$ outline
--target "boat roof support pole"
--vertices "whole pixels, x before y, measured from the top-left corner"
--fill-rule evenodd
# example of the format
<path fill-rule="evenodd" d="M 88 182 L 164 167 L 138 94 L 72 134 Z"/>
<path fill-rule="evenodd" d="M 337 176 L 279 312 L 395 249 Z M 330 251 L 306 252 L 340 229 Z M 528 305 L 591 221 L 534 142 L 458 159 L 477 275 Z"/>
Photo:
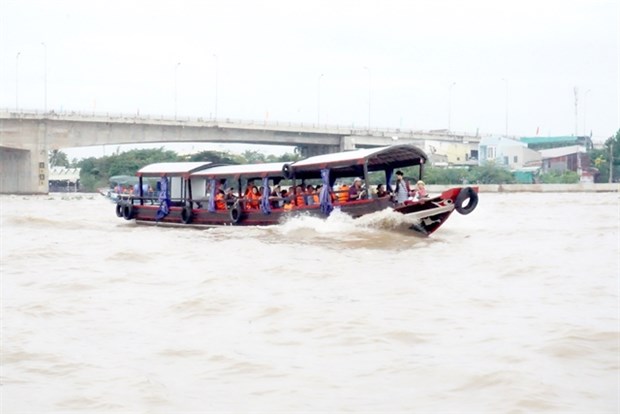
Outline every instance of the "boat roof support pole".
<path fill-rule="evenodd" d="M 144 205 L 143 184 L 143 178 L 140 174 L 139 179 L 139 184 L 138 182 L 139 188 L 139 194 L 138 192 L 140 199 L 140 205 Z"/>
<path fill-rule="evenodd" d="M 393 191 L 393 190 L 390 183 L 391 183 L 392 175 L 393 177 L 394 168 L 386 168 L 385 173 L 386 186 L 386 190 L 390 193 L 394 192 Z"/>
<path fill-rule="evenodd" d="M 190 208 L 194 207 L 193 206 L 193 201 L 192 203 L 193 198 L 192 191 L 191 180 L 189 177 L 187 180 L 188 196 L 189 194 Z"/>
<path fill-rule="evenodd" d="M 368 161 L 365 161 L 363 167 L 364 182 L 365 184 L 366 194 L 369 199 L 372 198 L 372 193 L 370 190 L 370 184 L 368 172 Z"/>

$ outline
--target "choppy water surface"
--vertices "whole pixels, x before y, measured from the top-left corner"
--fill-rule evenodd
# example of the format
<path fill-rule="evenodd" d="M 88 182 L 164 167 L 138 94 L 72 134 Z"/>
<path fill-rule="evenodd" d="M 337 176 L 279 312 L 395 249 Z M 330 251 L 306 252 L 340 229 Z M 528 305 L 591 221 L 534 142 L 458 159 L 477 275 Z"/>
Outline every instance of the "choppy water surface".
<path fill-rule="evenodd" d="M 202 230 L 141 226 L 116 218 L 111 204 L 99 196 L 1 196 L 2 322 L 2 413 L 100 412 L 137 413 L 228 412 L 619 412 L 619 194 L 481 194 L 479 207 L 467 217 L 456 214 L 433 236 L 424 240 L 392 229 L 398 220 L 385 212 L 356 221 L 337 215 L 326 221 L 307 218 L 268 228 L 222 228 Z"/>

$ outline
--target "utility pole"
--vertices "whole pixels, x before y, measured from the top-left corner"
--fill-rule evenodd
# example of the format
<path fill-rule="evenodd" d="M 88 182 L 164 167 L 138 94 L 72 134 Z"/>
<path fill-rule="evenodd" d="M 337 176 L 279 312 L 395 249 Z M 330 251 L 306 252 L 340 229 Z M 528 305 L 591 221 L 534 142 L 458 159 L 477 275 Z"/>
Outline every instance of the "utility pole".
<path fill-rule="evenodd" d="M 16 56 L 16 69 L 15 74 L 16 72 L 15 83 L 15 110 L 18 111 L 19 107 L 19 101 L 18 103 L 19 93 L 18 88 L 19 78 L 18 73 L 19 75 L 19 59 L 21 52 L 18 52 Z"/>
<path fill-rule="evenodd" d="M 609 183 L 611 184 L 613 181 L 613 164 L 614 160 L 613 153 L 613 141 L 611 141 L 610 144 L 610 148 L 609 167 Z"/>
<path fill-rule="evenodd" d="M 576 85 L 574 88 L 574 96 L 575 116 L 575 136 L 578 136 L 578 88 Z"/>

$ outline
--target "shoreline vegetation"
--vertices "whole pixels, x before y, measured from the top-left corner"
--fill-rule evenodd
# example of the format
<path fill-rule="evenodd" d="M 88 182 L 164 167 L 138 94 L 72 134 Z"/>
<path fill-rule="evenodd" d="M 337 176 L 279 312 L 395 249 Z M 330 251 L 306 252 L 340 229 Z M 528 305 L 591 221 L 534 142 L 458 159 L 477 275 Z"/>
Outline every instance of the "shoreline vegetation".
<path fill-rule="evenodd" d="M 620 183 L 575 183 L 573 184 L 472 184 L 470 185 L 479 187 L 479 193 L 508 193 L 521 192 L 544 193 L 582 192 L 620 192 Z M 432 193 L 438 193 L 444 190 L 446 185 L 426 185 L 428 191 Z"/>
<path fill-rule="evenodd" d="M 595 173 L 587 177 L 595 182 L 583 181 L 578 172 L 570 170 L 566 164 L 561 168 L 553 168 L 548 171 L 512 171 L 502 164 L 496 164 L 495 160 L 488 161 L 480 165 L 448 168 L 429 166 L 424 169 L 424 181 L 432 192 L 440 192 L 449 185 L 478 185 L 481 192 L 619 192 L 618 177 L 620 173 L 620 129 L 614 137 L 608 138 L 603 149 L 593 149 L 587 153 L 588 161 L 585 166 L 590 166 Z M 161 148 L 137 149 L 124 152 L 119 152 L 98 158 L 92 157 L 80 160 L 69 161 L 67 155 L 61 151 L 55 150 L 50 153 L 49 165 L 76 168 L 80 169 L 79 186 L 80 192 L 93 192 L 111 185 L 110 178 L 117 176 L 134 176 L 139 169 L 146 165 L 159 162 L 204 161 L 208 160 L 214 163 L 227 165 L 278 162 L 293 162 L 302 158 L 300 153 L 289 153 L 279 156 L 269 155 L 253 150 L 247 150 L 240 154 L 233 153 L 229 151 L 203 151 L 193 154 L 183 155 Z M 405 178 L 411 182 L 417 181 L 418 171 L 403 168 Z M 372 177 L 368 185 L 378 185 L 381 179 Z"/>

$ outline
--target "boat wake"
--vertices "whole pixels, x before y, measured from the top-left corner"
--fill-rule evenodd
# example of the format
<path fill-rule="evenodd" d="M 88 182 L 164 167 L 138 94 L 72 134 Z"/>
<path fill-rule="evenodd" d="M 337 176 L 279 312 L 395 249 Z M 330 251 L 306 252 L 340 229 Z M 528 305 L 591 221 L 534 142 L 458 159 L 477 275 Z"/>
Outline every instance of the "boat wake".
<path fill-rule="evenodd" d="M 327 219 L 309 216 L 300 216 L 292 217 L 278 226 L 270 227 L 268 231 L 273 231 L 279 236 L 305 243 L 311 243 L 325 240 L 340 241 L 368 247 L 381 247 L 392 248 L 384 243 L 388 240 L 394 240 L 396 236 L 406 236 L 410 239 L 413 231 L 408 228 L 417 220 L 389 209 L 385 210 L 366 215 L 356 219 L 335 209 Z M 399 241 L 402 237 L 396 237 Z"/>
<path fill-rule="evenodd" d="M 385 210 L 363 216 L 355 220 L 356 225 L 361 227 L 386 230 L 405 230 L 409 231 L 409 227 L 419 222 L 420 221 L 411 216 L 409 216 L 396 212 L 391 209 L 383 209 Z"/>

